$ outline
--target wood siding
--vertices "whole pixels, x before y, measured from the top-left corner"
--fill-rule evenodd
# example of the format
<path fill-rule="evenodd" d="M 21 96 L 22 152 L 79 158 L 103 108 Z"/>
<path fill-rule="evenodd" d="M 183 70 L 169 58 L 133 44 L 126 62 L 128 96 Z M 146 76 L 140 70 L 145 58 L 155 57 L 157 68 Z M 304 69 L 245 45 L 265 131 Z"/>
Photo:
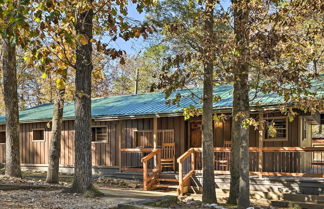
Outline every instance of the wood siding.
<path fill-rule="evenodd" d="M 121 157 L 123 162 L 137 167 L 142 156 L 138 154 L 126 153 L 120 154 L 119 143 L 119 139 L 122 139 L 121 148 L 132 148 L 136 147 L 136 142 L 135 138 L 136 130 L 153 130 L 153 118 L 144 118 L 142 119 L 130 119 L 121 121 L 121 132 L 120 134 L 117 127 L 118 121 L 97 121 L 92 124 L 93 127 L 107 127 L 108 133 L 108 137 L 107 141 L 92 142 L 92 160 L 93 166 L 102 167 L 112 167 L 117 168 Z M 47 126 L 47 122 L 20 124 L 21 162 L 24 165 L 47 165 L 49 142 L 51 135 L 51 131 Z M 174 130 L 174 134 L 176 154 L 176 159 L 189 148 L 189 135 L 188 126 L 189 122 L 185 121 L 183 117 L 162 117 L 158 119 L 158 130 L 166 130 L 170 129 Z M 74 165 L 74 121 L 70 120 L 63 122 L 62 133 L 61 152 L 60 165 L 69 167 Z M 297 117 L 293 121 L 288 123 L 288 140 L 281 142 L 264 142 L 264 147 L 294 147 L 301 146 L 299 138 L 300 130 L 299 132 L 300 125 Z M 216 147 L 224 147 L 224 141 L 231 141 L 231 119 L 229 118 L 223 122 L 214 124 L 214 143 Z M 45 141 L 32 141 L 32 129 L 45 129 Z M 250 147 L 259 147 L 258 131 L 251 127 L 250 130 Z M 298 156 L 291 156 L 281 156 L 281 158 L 289 160 L 289 166 L 284 159 L 282 165 L 295 167 L 299 162 L 290 160 L 294 158 L 298 159 Z M 0 162 L 5 162 L 5 144 L 0 144 Z M 271 152 L 264 156 L 267 162 L 265 168 L 272 166 L 271 163 L 273 157 Z M 265 115 L 267 117 L 278 116 L 278 114 L 274 113 Z M 5 125 L 0 125 L 0 131 L 5 129 Z"/>
<path fill-rule="evenodd" d="M 47 165 L 48 162 L 49 142 L 51 135 L 51 130 L 47 126 L 48 122 L 41 122 L 39 123 L 31 123 L 21 124 L 20 127 L 21 161 L 22 165 Z M 94 121 L 92 124 L 93 127 L 107 127 L 108 133 L 108 137 L 106 141 L 92 142 L 92 160 L 93 166 L 100 167 L 110 167 L 117 168 L 119 164 L 119 133 L 117 129 L 117 125 L 118 121 Z M 158 129 L 173 129 L 176 146 L 176 157 L 180 156 L 187 149 L 185 140 L 186 134 L 185 122 L 183 117 L 167 117 L 163 118 L 158 118 Z M 63 122 L 62 131 L 61 151 L 60 162 L 60 166 L 71 167 L 74 165 L 74 160 L 75 156 L 74 151 L 74 121 L 70 120 Z M 149 118 L 145 118 L 143 119 L 138 119 L 122 120 L 122 129 L 121 136 L 123 148 L 130 148 L 135 147 L 135 130 L 153 130 L 153 119 Z M 44 129 L 45 141 L 32 141 L 32 129 Z M 5 144 L 0 144 L 0 163 L 5 163 Z M 136 164 L 139 160 L 139 157 L 126 156 L 126 158 L 122 161 L 131 161 Z M 5 130 L 5 126 L 1 124 L 0 131 Z"/>

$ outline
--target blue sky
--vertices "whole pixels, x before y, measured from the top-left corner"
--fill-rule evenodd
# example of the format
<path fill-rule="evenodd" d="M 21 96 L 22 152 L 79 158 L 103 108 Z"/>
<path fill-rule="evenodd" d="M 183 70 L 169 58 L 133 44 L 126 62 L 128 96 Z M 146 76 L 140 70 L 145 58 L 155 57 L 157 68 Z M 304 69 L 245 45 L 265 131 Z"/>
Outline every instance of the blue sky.
<path fill-rule="evenodd" d="M 132 39 L 128 41 L 127 42 L 120 38 L 113 43 L 111 43 L 111 46 L 118 49 L 125 50 L 127 54 L 132 55 L 136 55 L 144 50 L 148 45 L 148 40 L 144 40 L 143 38 L 136 39 Z M 130 3 L 128 7 L 128 16 L 134 20 L 143 21 L 145 17 L 145 12 L 141 13 L 139 13 L 136 9 L 136 5 L 131 3 Z M 220 1 L 222 5 L 226 10 L 230 5 L 230 0 L 222 0 Z"/>

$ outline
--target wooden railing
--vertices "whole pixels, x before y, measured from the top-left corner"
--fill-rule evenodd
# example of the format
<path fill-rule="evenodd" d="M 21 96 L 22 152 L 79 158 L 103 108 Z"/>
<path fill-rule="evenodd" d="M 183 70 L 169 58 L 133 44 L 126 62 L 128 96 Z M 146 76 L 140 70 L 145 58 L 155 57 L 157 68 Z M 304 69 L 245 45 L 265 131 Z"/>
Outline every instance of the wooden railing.
<path fill-rule="evenodd" d="M 181 195 L 185 193 L 190 183 L 190 179 L 195 173 L 195 150 L 194 148 L 190 148 L 190 149 L 178 158 L 177 161 L 179 165 L 179 186 L 177 192 Z"/>
<path fill-rule="evenodd" d="M 318 177 L 324 177 L 324 147 L 265 147 L 261 148 L 257 147 L 249 147 L 249 155 L 250 175 L 269 176 L 283 176 Z M 188 191 L 186 190 L 190 184 L 190 179 L 194 174 L 201 173 L 202 167 L 202 148 L 191 148 L 179 157 L 177 161 L 179 165 L 179 184 L 178 193 L 181 195 Z M 230 174 L 230 156 L 231 148 L 227 147 L 214 147 L 215 161 L 214 167 L 215 171 L 215 174 Z"/>
<path fill-rule="evenodd" d="M 120 171 L 129 171 L 142 172 L 143 170 L 141 159 L 146 155 L 152 152 L 153 150 L 153 148 L 122 148 L 120 158 L 121 158 L 119 168 Z"/>
<path fill-rule="evenodd" d="M 161 153 L 160 149 L 156 149 L 154 150 L 146 156 L 141 159 L 141 161 L 143 165 L 143 184 L 144 190 L 149 190 L 157 183 L 161 169 Z M 150 170 L 150 167 L 154 167 L 152 168 Z"/>

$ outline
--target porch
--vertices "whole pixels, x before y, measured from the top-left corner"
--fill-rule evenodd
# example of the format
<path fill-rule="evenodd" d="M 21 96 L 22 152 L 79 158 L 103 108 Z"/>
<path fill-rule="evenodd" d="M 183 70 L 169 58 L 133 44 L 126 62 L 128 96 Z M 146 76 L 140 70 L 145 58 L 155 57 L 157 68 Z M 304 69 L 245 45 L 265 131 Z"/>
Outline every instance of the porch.
<path fill-rule="evenodd" d="M 157 119 L 153 119 L 153 131 L 144 139 L 153 141 L 150 143 L 140 143 L 144 146 L 133 148 L 121 148 L 121 161 L 119 167 L 119 171 L 137 171 L 142 172 L 143 178 L 144 190 L 150 190 L 156 188 L 176 188 L 179 194 L 184 194 L 193 186 L 200 187 L 202 182 L 198 181 L 202 174 L 202 150 L 199 146 L 201 145 L 201 129 L 198 122 L 188 123 L 188 142 L 189 148 L 178 157 L 173 156 L 175 165 L 170 166 L 166 166 L 162 163 L 165 158 L 166 153 L 174 153 L 177 146 L 167 150 L 163 147 L 163 143 L 173 143 L 172 136 L 172 131 L 168 134 L 163 133 L 167 130 L 157 130 L 155 123 Z M 300 131 L 297 127 L 300 127 L 301 120 L 296 120 L 293 124 L 286 119 L 281 119 L 275 122 L 277 123 L 281 122 L 286 123 L 285 128 L 282 132 L 287 141 L 274 141 L 277 139 L 265 140 L 264 131 L 262 127 L 257 131 L 251 132 L 255 140 L 249 149 L 250 175 L 256 177 L 286 177 L 298 179 L 302 177 L 324 178 L 324 147 L 314 147 L 308 143 L 307 136 L 301 138 Z M 231 146 L 231 142 L 227 139 L 231 137 L 222 136 L 222 141 L 216 141 L 214 151 L 214 165 L 215 175 L 229 175 L 231 156 L 230 157 Z M 221 128 L 230 129 L 229 121 L 226 125 L 215 124 L 214 129 L 215 133 L 220 132 Z M 166 173 L 171 174 L 171 177 L 166 177 Z M 260 115 L 261 120 L 264 117 Z M 154 146 L 145 146 L 150 144 Z M 164 138 L 163 135 L 169 136 Z M 227 133 L 223 131 L 223 135 Z"/>
<path fill-rule="evenodd" d="M 324 148 L 320 147 L 265 147 L 261 148 L 257 147 L 249 147 L 250 159 L 250 169 L 251 181 L 259 181 L 256 179 L 264 178 L 271 179 L 275 178 L 278 183 L 282 186 L 286 180 L 300 182 L 302 178 L 305 181 L 311 182 L 315 179 L 324 177 Z M 158 188 L 162 188 L 177 189 L 178 194 L 183 194 L 194 188 L 199 189 L 202 183 L 202 148 L 191 148 L 177 159 L 177 169 L 174 171 L 162 166 L 161 161 L 161 149 L 156 148 L 140 159 L 142 166 L 136 169 L 124 169 L 124 171 L 141 171 L 143 174 L 143 180 L 144 190 L 150 190 Z M 218 189 L 219 187 L 225 189 L 228 185 L 230 170 L 230 152 L 231 148 L 227 147 L 214 147 L 214 154 L 215 160 L 214 167 Z M 149 150 L 134 150 L 140 153 L 151 151 Z M 257 190 L 261 186 L 254 186 Z M 274 186 L 269 183 L 268 186 Z M 126 151 L 131 153 L 131 150 Z M 320 183 L 323 187 L 323 182 Z M 225 180 L 227 185 L 225 186 Z"/>

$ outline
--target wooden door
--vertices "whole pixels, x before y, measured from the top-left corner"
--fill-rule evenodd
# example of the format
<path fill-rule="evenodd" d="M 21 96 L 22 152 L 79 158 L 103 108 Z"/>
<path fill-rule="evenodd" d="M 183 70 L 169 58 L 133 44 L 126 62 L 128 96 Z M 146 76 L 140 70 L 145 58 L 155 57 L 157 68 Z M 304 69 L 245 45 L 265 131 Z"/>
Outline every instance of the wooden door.
<path fill-rule="evenodd" d="M 190 122 L 190 147 L 201 147 L 202 143 L 202 130 L 201 121 L 196 121 L 194 122 Z"/>

